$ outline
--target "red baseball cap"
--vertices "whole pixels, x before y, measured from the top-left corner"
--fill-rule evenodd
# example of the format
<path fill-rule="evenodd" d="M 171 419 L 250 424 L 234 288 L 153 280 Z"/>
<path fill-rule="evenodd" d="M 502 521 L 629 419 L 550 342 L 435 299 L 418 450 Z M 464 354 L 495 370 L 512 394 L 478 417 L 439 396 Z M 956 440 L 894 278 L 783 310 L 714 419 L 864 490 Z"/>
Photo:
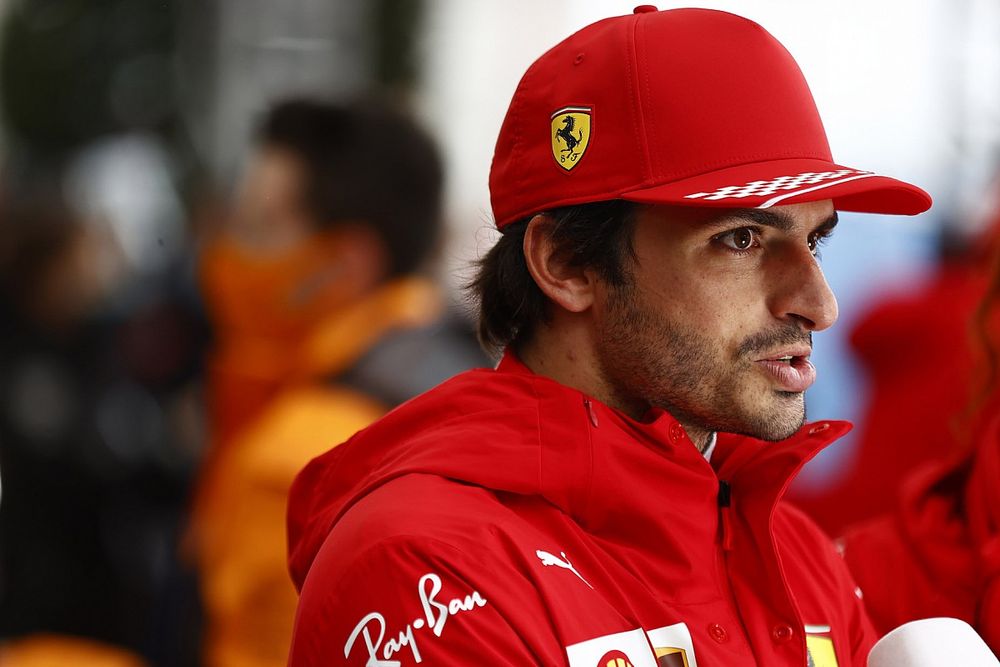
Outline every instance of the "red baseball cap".
<path fill-rule="evenodd" d="M 602 20 L 578 31 L 537 59 L 520 80 L 499 133 L 490 174 L 491 201 L 497 228 L 551 208 L 614 199 L 657 204 L 753 208 L 831 199 L 838 210 L 913 215 L 928 210 L 933 200 L 916 185 L 835 163 L 811 92 L 793 57 L 771 34 L 750 20 L 721 11 L 698 9 L 659 10 L 644 4 L 629 15 Z"/>

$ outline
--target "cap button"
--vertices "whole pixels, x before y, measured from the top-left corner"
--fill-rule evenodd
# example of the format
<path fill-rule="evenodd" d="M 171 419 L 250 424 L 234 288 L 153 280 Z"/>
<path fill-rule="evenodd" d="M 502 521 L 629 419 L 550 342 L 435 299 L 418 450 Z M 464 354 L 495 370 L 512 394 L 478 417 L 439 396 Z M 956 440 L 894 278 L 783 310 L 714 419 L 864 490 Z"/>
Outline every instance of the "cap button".
<path fill-rule="evenodd" d="M 658 8 L 653 5 L 639 5 L 634 8 L 633 13 L 636 14 L 653 12 L 657 12 Z"/>

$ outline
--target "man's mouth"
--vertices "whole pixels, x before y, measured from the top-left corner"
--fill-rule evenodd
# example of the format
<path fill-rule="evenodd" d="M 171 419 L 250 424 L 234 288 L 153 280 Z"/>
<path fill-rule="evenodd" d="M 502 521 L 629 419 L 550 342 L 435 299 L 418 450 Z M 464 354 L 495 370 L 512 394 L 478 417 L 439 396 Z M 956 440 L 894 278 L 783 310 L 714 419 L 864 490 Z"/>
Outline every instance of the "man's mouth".
<path fill-rule="evenodd" d="M 755 362 L 777 386 L 778 391 L 793 393 L 805 392 L 816 380 L 816 369 L 809 360 L 810 350 L 794 350 L 782 352 Z"/>

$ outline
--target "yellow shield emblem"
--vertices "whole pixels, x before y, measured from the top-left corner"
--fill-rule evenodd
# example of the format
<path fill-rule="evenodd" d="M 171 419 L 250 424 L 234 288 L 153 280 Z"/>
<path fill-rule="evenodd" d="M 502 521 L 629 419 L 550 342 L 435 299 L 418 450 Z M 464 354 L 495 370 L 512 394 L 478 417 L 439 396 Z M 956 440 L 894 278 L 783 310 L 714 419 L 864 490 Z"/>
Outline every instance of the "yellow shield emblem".
<path fill-rule="evenodd" d="M 551 134 L 552 153 L 558 165 L 567 171 L 571 170 L 579 163 L 587 148 L 591 137 L 591 109 L 586 107 L 564 107 L 551 115 Z"/>
<path fill-rule="evenodd" d="M 807 662 L 810 667 L 838 667 L 838 662 L 830 632 L 829 626 L 810 626 L 806 625 Z"/>

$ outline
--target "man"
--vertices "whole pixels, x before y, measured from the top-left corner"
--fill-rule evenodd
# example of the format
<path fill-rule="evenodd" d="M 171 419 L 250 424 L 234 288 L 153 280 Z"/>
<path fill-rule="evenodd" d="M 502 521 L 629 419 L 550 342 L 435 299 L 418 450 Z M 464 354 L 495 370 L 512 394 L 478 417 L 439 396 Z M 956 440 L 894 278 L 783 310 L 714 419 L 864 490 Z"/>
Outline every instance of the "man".
<path fill-rule="evenodd" d="M 562 665 L 577 667 L 864 665 L 873 636 L 850 576 L 824 536 L 803 516 L 777 503 L 788 481 L 807 458 L 849 428 L 839 422 L 803 426 L 803 392 L 812 382 L 811 333 L 832 325 L 838 309 L 817 262 L 816 249 L 836 224 L 836 209 L 917 214 L 930 206 L 930 197 L 912 185 L 834 164 L 809 90 L 789 53 L 758 25 L 728 13 L 691 9 L 659 12 L 645 5 L 629 16 L 608 19 L 580 30 L 545 54 L 523 75 L 500 132 L 491 173 L 492 208 L 503 237 L 482 261 L 474 289 L 481 301 L 481 339 L 506 351 L 497 369 L 468 372 L 409 402 L 307 467 L 295 482 L 289 508 L 291 570 L 301 593 L 290 664 L 411 665 L 417 664 Z"/>
<path fill-rule="evenodd" d="M 199 490 L 194 537 L 207 619 L 205 663 L 213 666 L 286 665 L 297 596 L 286 571 L 284 519 L 287 493 L 295 474 L 312 458 L 382 415 L 387 410 L 463 369 L 482 364 L 473 340 L 449 334 L 441 318 L 443 301 L 435 285 L 418 274 L 435 247 L 440 225 L 441 164 L 433 142 L 407 117 L 373 102 L 336 106 L 314 100 L 289 100 L 276 105 L 266 113 L 234 214 L 221 235 L 207 247 L 202 259 L 203 285 L 217 338 L 210 365 L 212 448 Z"/>

